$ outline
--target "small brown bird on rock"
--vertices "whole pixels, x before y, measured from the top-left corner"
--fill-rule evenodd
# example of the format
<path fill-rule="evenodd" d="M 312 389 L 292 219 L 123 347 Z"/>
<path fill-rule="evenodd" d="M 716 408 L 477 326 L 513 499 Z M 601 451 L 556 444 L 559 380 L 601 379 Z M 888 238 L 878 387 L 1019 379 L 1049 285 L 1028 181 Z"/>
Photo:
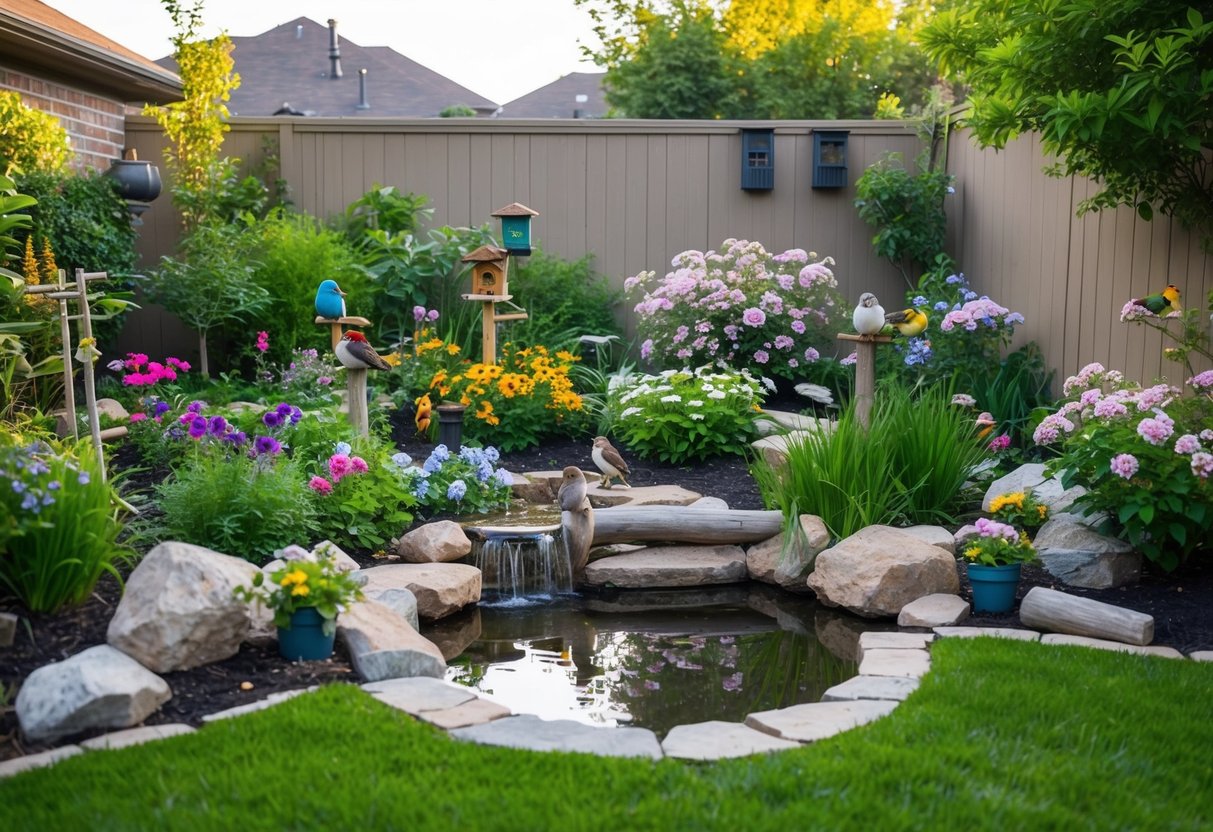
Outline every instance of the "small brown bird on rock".
<path fill-rule="evenodd" d="M 579 509 L 587 497 L 588 484 L 582 470 L 575 466 L 568 466 L 563 469 L 562 481 L 557 493 L 557 501 L 562 511 L 575 511 Z"/>
<path fill-rule="evenodd" d="M 592 457 L 595 464 L 603 474 L 602 489 L 609 489 L 611 485 L 611 479 L 617 477 L 625 488 L 630 488 L 625 477 L 630 474 L 630 468 L 619 453 L 604 436 L 597 436 L 593 442 Z"/>

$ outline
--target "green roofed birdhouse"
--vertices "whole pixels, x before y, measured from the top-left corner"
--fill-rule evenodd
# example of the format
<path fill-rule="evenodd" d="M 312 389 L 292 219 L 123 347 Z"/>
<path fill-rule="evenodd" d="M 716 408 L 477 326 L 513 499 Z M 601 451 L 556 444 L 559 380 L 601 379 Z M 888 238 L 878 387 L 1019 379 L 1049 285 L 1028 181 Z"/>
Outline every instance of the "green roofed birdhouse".
<path fill-rule="evenodd" d="M 492 216 L 500 218 L 502 227 L 502 238 L 503 244 L 508 253 L 513 256 L 528 256 L 531 252 L 531 218 L 539 213 L 519 203 L 515 202 L 493 212 Z"/>

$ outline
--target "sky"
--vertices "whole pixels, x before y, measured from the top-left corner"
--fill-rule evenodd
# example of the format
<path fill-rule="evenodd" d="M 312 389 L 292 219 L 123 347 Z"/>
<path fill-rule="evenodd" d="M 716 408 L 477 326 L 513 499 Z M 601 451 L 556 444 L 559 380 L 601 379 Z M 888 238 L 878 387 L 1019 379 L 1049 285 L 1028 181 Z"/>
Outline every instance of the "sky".
<path fill-rule="evenodd" d="M 581 59 L 579 43 L 595 44 L 590 17 L 570 0 L 302 0 L 205 0 L 203 7 L 204 35 L 211 36 L 224 30 L 231 36 L 252 36 L 304 15 L 324 26 L 329 18 L 336 18 L 340 35 L 361 46 L 387 46 L 501 105 L 572 72 L 601 71 Z M 172 22 L 158 0 L 43 0 L 46 4 L 153 61 L 171 53 Z"/>

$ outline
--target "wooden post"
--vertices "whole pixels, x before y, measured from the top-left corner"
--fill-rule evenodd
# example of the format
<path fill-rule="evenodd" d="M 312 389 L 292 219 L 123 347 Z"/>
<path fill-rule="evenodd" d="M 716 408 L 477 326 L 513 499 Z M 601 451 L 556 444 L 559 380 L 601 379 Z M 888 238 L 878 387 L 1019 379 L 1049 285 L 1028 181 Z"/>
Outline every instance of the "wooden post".
<path fill-rule="evenodd" d="M 60 316 L 61 342 L 64 367 L 64 381 L 65 385 L 64 396 L 65 418 L 70 426 L 73 439 L 78 440 L 79 436 L 78 426 L 75 409 L 74 376 L 72 365 L 72 355 L 70 341 L 70 328 L 68 302 L 66 295 L 66 275 L 63 269 L 57 271 L 58 301 Z"/>
<path fill-rule="evenodd" d="M 357 369 L 347 368 L 347 394 L 348 416 L 349 420 L 359 435 L 364 436 L 369 435 L 369 422 L 367 406 L 367 369 Z"/>
<path fill-rule="evenodd" d="M 482 362 L 487 365 L 496 365 L 496 328 L 495 301 L 489 300 L 483 302 L 482 315 Z"/>
<path fill-rule="evenodd" d="M 93 362 L 87 354 L 82 364 L 82 373 L 90 431 L 103 481 L 106 479 L 104 452 L 97 410 Z M 93 338 L 86 276 L 83 269 L 77 268 L 75 272 L 80 318 L 80 328 L 81 340 Z"/>
<path fill-rule="evenodd" d="M 865 429 L 869 428 L 871 411 L 874 403 L 875 381 L 875 351 L 877 343 L 888 343 L 892 341 L 891 336 L 875 335 L 871 336 L 839 333 L 836 339 L 848 342 L 854 342 L 856 354 L 855 414 L 860 425 Z"/>

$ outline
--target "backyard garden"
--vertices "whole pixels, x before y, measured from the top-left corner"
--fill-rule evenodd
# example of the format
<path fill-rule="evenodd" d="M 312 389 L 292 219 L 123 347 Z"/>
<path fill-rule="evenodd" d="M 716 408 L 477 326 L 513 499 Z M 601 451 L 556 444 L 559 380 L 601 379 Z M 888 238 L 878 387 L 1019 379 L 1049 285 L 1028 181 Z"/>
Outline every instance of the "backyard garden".
<path fill-rule="evenodd" d="M 492 227 L 434 227 L 426 196 L 379 184 L 327 218 L 297 210 L 270 171 L 221 156 L 226 111 L 161 108 L 172 202 L 183 222 L 176 252 L 139 273 L 127 206 L 107 176 L 69 171 L 63 129 L 17 102 L 9 112 L 24 125 L 0 182 L 0 630 L 0 760 L 0 818 L 5 829 L 450 827 L 503 828 L 942 828 L 1207 829 L 1210 818 L 1213 657 L 1213 296 L 1182 299 L 1173 285 L 1124 301 L 1116 326 L 1161 332 L 1172 374 L 1147 381 L 1095 362 L 1059 379 L 1023 332 L 1025 316 L 992 298 L 946 249 L 946 199 L 954 184 L 939 155 L 952 112 L 936 91 L 917 120 L 925 151 L 909 167 L 892 155 L 862 173 L 854 207 L 906 281 L 904 296 L 861 302 L 862 286 L 832 254 L 729 237 L 627 277 L 617 291 L 589 254 L 570 261 Z M 889 715 L 817 743 L 759 727 L 788 750 L 701 763 L 657 745 L 691 723 L 734 724 L 817 702 L 867 674 L 865 652 L 919 636 L 931 671 L 893 674 L 900 694 L 874 696 Z M 485 726 L 532 714 L 618 732 L 656 731 L 655 753 L 543 753 L 457 738 L 472 725 L 392 707 L 393 683 L 433 676 L 478 695 Z M 556 545 L 572 585 L 513 594 L 482 565 L 490 541 L 523 518 L 518 539 L 574 545 L 576 516 L 588 517 L 587 564 Z M 170 310 L 197 340 L 188 356 L 113 350 L 124 322 L 148 301 Z M 116 716 L 99 696 L 70 715 L 52 713 L 68 689 L 105 688 L 83 659 L 113 653 L 100 676 L 145 679 Z M 1121 652 L 1001 638 L 934 638 L 935 626 L 1048 630 L 1065 637 L 1100 636 Z M 213 76 L 229 75 L 228 46 L 183 31 L 174 46 Z M 116 729 L 140 725 L 184 734 L 107 753 L 80 752 Z M 487 262 L 526 318 L 494 323 L 496 296 L 476 294 Z M 894 559 L 858 600 L 839 561 Z M 948 619 L 905 618 L 906 607 L 945 596 L 964 609 Z M 989 569 L 1017 576 L 1005 605 L 978 596 Z M 295 645 L 302 612 L 311 615 L 328 651 Z M 69 666 L 76 675 L 45 688 L 49 675 Z M 382 582 L 410 568 L 408 585 Z"/>

